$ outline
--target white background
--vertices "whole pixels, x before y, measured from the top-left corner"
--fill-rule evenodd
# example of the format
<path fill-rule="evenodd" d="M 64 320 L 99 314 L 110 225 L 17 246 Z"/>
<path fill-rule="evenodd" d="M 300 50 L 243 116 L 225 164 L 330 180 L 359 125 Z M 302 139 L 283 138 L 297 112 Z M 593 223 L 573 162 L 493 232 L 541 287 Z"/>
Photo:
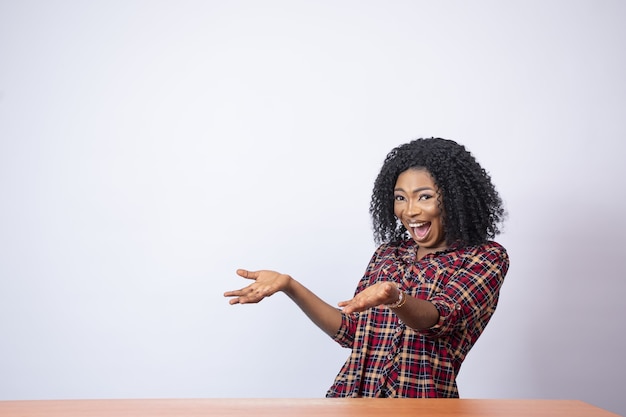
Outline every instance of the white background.
<path fill-rule="evenodd" d="M 203 397 L 322 397 L 348 354 L 316 328 L 282 293 L 254 306 L 229 306 L 222 292 L 245 285 L 234 273 L 236 267 L 276 269 L 291 274 L 332 304 L 350 297 L 374 249 L 368 210 L 371 187 L 387 151 L 415 137 L 441 136 L 462 142 L 491 174 L 506 203 L 510 215 L 499 241 L 510 251 L 511 264 L 497 312 L 460 371 L 461 397 L 578 399 L 626 415 L 623 379 L 626 353 L 624 251 L 626 100 L 626 2 L 620 1 L 181 1 L 0 1 L 0 9 L 0 399 Z"/>

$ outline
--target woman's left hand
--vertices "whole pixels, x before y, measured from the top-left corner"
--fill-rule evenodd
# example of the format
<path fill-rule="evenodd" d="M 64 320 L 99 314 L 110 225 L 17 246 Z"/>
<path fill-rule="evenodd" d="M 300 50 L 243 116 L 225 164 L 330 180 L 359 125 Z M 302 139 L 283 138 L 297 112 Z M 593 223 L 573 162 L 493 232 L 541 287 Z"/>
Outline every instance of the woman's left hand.
<path fill-rule="evenodd" d="M 342 308 L 345 313 L 361 312 L 376 306 L 394 303 L 398 300 L 399 294 L 398 286 L 392 282 L 379 282 L 363 290 L 350 300 L 342 301 L 338 303 L 338 306 Z"/>

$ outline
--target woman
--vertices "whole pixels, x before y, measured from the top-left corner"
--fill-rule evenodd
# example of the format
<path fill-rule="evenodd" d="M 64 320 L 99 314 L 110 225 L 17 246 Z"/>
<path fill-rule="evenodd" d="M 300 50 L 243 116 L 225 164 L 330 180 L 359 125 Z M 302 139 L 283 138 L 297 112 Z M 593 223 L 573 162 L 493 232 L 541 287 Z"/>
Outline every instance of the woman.
<path fill-rule="evenodd" d="M 504 218 L 502 202 L 487 173 L 463 146 L 451 140 L 432 138 L 415 140 L 395 148 L 387 156 L 375 182 L 370 206 L 375 240 L 378 245 L 352 299 L 340 302 L 338 309 L 326 303 L 289 275 L 267 270 L 256 271 L 238 270 L 236 274 L 255 281 L 245 288 L 225 293 L 231 304 L 256 303 L 280 290 L 288 295 L 316 325 L 344 347 L 350 348 L 352 352 L 327 393 L 327 397 L 459 397 L 456 378 L 465 357 L 484 329 L 495 311 L 501 286 L 509 265 L 508 255 L 502 246 L 490 240 L 500 232 L 498 226 Z"/>

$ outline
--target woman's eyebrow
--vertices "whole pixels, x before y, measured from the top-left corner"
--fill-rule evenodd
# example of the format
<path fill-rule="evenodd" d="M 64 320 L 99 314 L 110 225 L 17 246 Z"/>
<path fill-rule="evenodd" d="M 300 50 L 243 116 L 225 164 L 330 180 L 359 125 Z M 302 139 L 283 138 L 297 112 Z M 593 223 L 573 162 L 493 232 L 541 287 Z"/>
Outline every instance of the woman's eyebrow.
<path fill-rule="evenodd" d="M 412 193 L 417 193 L 423 191 L 434 191 L 433 187 L 425 186 L 423 187 L 419 187 L 413 190 L 412 189 Z M 403 188 L 399 187 L 397 187 L 393 189 L 395 190 L 393 191 L 399 191 L 406 192 Z"/>

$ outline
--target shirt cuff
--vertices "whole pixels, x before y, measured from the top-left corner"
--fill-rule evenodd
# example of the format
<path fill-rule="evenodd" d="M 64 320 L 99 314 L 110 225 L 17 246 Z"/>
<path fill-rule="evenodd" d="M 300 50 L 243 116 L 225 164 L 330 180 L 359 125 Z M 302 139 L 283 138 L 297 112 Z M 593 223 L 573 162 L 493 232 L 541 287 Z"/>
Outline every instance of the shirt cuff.
<path fill-rule="evenodd" d="M 350 315 L 342 313 L 342 320 L 340 328 L 337 332 L 332 338 L 343 347 L 351 348 L 353 344 L 354 340 L 354 331 L 355 324 L 358 319 L 358 313 L 354 313 Z"/>
<path fill-rule="evenodd" d="M 431 300 L 439 312 L 439 320 L 435 325 L 427 329 L 421 330 L 420 333 L 426 336 L 433 337 L 438 337 L 450 332 L 452 328 L 454 328 L 460 316 L 461 309 L 461 305 L 456 303 L 448 302 L 444 300 Z"/>

